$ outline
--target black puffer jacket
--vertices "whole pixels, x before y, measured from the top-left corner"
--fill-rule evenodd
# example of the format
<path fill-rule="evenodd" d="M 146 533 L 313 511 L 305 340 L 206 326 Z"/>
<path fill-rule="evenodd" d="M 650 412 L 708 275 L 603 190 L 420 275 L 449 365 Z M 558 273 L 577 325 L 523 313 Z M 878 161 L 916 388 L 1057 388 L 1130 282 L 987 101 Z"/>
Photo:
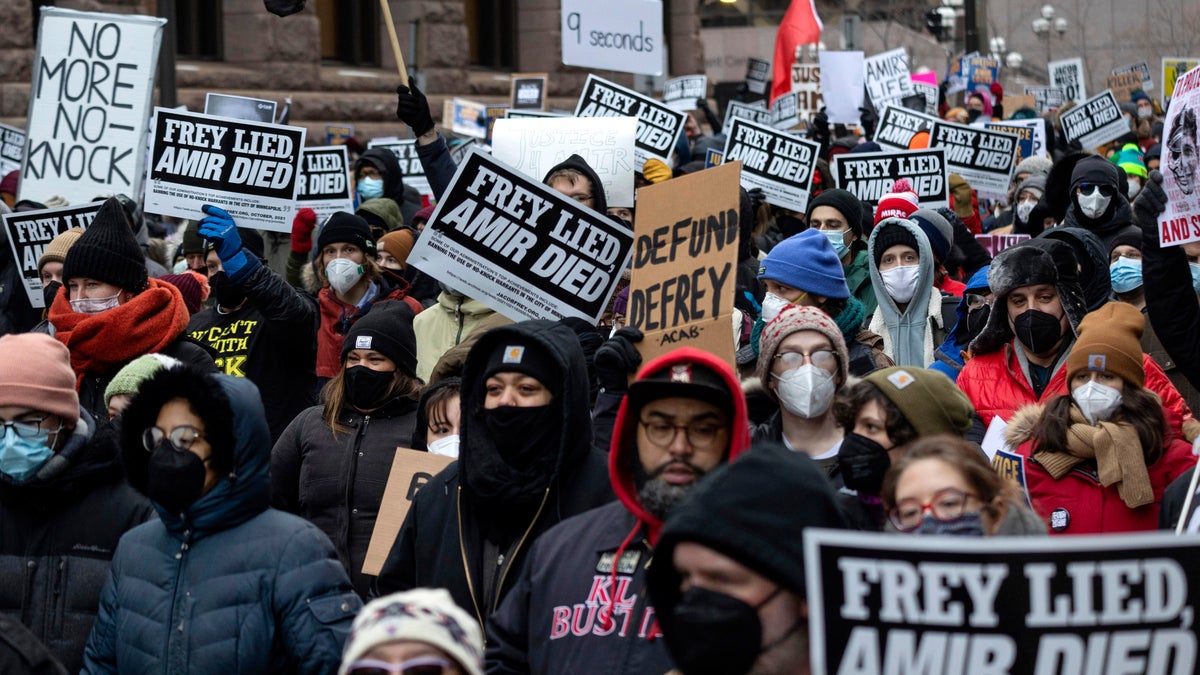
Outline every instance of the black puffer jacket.
<path fill-rule="evenodd" d="M 368 415 L 346 408 L 338 419 L 347 431 L 335 433 L 323 419 L 324 407 L 310 407 L 299 414 L 274 445 L 271 457 L 272 506 L 299 515 L 316 525 L 330 538 L 358 593 L 366 598 L 372 578 L 362 574 L 362 568 L 397 447 L 406 445 L 412 435 L 416 418 L 416 402 L 406 399 L 395 399 L 381 409 Z"/>
<path fill-rule="evenodd" d="M 101 593 L 118 540 L 128 530 L 155 517 L 151 503 L 126 484 L 120 463 L 116 434 L 106 421 L 98 431 L 92 418 L 85 412 L 66 446 L 44 466 L 42 473 L 58 472 L 51 476 L 36 476 L 17 486 L 0 473 L 0 580 L 0 615 L 22 622 L 72 673 L 80 671 L 84 646 L 96 616 Z"/>
<path fill-rule="evenodd" d="M 472 347 L 464 366 L 461 391 L 460 458 L 437 475 L 419 491 L 378 578 L 376 590 L 384 594 L 416 587 L 445 587 L 457 603 L 484 623 L 517 579 L 517 570 L 535 537 L 564 519 L 613 500 L 614 496 L 607 476 L 606 455 L 592 447 L 587 376 L 583 353 L 572 330 L 559 322 L 527 321 L 490 330 Z M 549 476 L 539 476 L 536 485 L 520 486 L 543 496 L 534 504 L 488 503 L 463 475 L 478 470 L 473 467 L 504 463 L 481 419 L 486 385 L 484 373 L 491 351 L 508 340 L 539 344 L 551 355 L 563 376 L 554 389 L 562 393 L 551 402 L 544 424 L 557 426 L 558 451 Z"/>

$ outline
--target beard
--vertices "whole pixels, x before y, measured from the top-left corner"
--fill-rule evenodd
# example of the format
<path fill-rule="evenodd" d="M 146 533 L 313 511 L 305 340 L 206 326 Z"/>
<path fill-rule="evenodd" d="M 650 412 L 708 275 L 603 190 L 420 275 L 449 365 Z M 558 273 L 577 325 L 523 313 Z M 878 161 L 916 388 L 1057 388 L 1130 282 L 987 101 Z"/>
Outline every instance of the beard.
<path fill-rule="evenodd" d="M 636 472 L 644 478 L 638 481 L 640 485 L 638 496 L 639 502 L 650 513 L 661 520 L 665 520 L 673 507 L 686 497 L 705 474 L 702 469 L 684 460 L 671 460 L 648 475 L 638 464 Z M 679 485 L 672 484 L 663 479 L 662 475 L 669 467 L 687 466 L 695 475 L 695 479 L 690 483 Z"/>

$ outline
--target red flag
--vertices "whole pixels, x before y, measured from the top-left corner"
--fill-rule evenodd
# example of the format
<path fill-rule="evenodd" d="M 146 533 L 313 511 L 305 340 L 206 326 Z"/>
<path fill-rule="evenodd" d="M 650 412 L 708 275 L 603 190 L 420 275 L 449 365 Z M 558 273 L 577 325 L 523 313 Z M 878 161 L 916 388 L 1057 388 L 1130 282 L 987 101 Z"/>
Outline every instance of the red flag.
<path fill-rule="evenodd" d="M 815 0 L 792 0 L 779 26 L 774 52 L 772 85 L 770 95 L 770 102 L 774 103 L 777 98 L 791 92 L 791 70 L 795 57 L 795 50 L 797 46 L 819 43 L 823 26 L 815 7 Z"/>

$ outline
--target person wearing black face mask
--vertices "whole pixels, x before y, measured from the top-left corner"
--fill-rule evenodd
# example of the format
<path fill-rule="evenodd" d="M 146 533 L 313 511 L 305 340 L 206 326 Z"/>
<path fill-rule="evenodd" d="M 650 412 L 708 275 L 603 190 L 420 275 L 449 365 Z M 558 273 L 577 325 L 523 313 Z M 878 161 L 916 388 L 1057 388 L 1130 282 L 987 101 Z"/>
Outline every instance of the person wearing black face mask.
<path fill-rule="evenodd" d="M 607 477 L 606 454 L 592 447 L 589 384 L 584 355 L 576 334 L 563 323 L 533 320 L 496 328 L 482 335 L 467 354 L 462 373 L 459 458 L 419 490 L 379 575 L 375 590 L 383 594 L 419 587 L 445 587 L 457 603 L 483 623 L 511 590 L 534 539 L 561 520 L 611 501 L 614 496 Z"/>
<path fill-rule="evenodd" d="M 212 352 L 220 373 L 250 379 L 262 392 L 272 439 L 277 439 L 286 427 L 300 412 L 316 403 L 317 383 L 314 366 L 317 318 L 317 306 L 311 297 L 292 287 L 262 262 L 264 247 L 263 239 L 256 231 L 237 227 L 233 219 L 211 216 L 200 221 L 199 228 L 207 243 L 207 267 L 213 305 L 196 313 L 191 318 L 185 334 Z"/>
<path fill-rule="evenodd" d="M 648 574 L 648 586 L 669 653 L 683 675 L 743 675 L 750 672 L 773 675 L 810 672 L 803 546 L 804 531 L 809 527 L 846 528 L 833 491 L 813 460 L 776 444 L 759 445 L 714 472 L 673 510 L 667 519 Z"/>
<path fill-rule="evenodd" d="M 935 361 L 928 367 L 948 376 L 952 381 L 956 380 L 969 355 L 968 347 L 970 343 L 985 327 L 990 313 L 994 297 L 988 286 L 987 277 L 990 265 L 984 265 L 968 279 L 963 295 L 956 308 L 957 321 L 935 353 Z"/>
<path fill-rule="evenodd" d="M 276 508 L 297 514 L 316 524 L 329 536 L 359 595 L 366 599 L 372 579 L 361 572 L 397 447 L 407 444 L 415 429 L 422 382 L 415 377 L 416 354 L 411 309 L 403 302 L 387 301 L 375 304 L 351 329 L 344 340 L 339 373 L 323 389 L 323 404 L 303 410 L 282 433 L 273 448 L 271 460 L 272 502 Z"/>

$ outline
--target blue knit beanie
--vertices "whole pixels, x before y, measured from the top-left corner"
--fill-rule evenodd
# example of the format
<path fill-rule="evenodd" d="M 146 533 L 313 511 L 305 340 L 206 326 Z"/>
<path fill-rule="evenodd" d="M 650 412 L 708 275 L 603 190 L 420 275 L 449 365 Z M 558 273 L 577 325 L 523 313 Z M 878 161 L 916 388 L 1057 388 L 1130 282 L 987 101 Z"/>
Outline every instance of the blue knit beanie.
<path fill-rule="evenodd" d="M 821 231 L 808 229 L 786 239 L 775 246 L 761 263 L 758 280 L 769 279 L 817 295 L 835 299 L 846 299 L 850 294 L 845 279 L 843 267 L 828 238 Z"/>

